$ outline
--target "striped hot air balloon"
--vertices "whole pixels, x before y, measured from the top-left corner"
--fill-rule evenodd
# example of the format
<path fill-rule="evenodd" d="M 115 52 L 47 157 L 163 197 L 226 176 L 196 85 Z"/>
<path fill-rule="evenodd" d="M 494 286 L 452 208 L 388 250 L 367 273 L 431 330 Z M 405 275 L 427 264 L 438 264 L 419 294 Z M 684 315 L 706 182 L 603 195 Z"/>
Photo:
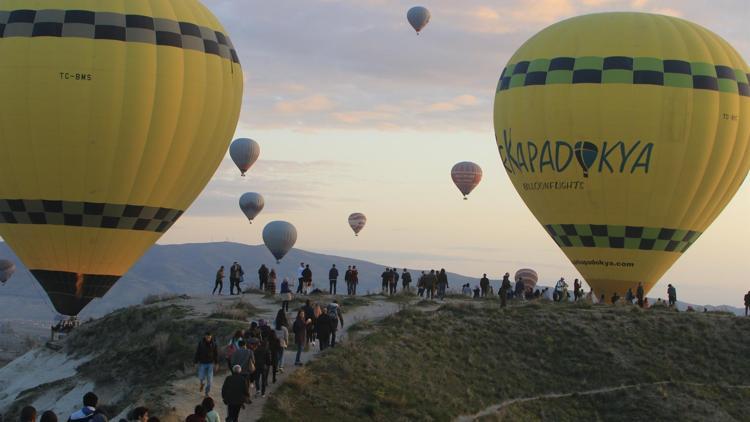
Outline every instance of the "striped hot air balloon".
<path fill-rule="evenodd" d="M 358 236 L 358 233 L 363 229 L 365 225 L 367 220 L 365 215 L 361 213 L 353 213 L 348 217 L 348 222 L 355 234 L 355 236 Z"/>
<path fill-rule="evenodd" d="M 464 200 L 466 200 L 468 195 L 480 182 L 482 178 L 482 169 L 476 164 L 472 162 L 459 162 L 452 167 L 451 174 L 452 180 L 464 196 Z"/>
<path fill-rule="evenodd" d="M 536 285 L 538 281 L 538 275 L 535 270 L 526 268 L 527 269 L 519 269 L 515 274 L 514 281 L 523 280 L 525 290 L 529 291 L 533 290 Z"/>

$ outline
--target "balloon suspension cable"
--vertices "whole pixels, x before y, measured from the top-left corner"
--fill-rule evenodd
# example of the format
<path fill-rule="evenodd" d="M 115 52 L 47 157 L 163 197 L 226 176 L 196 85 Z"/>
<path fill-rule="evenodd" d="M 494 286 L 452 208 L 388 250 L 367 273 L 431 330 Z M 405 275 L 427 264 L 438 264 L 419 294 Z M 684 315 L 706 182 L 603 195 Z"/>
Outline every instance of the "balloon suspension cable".
<path fill-rule="evenodd" d="M 249 224 L 253 224 L 253 221 L 251 220 L 249 220 Z"/>
<path fill-rule="evenodd" d="M 243 171 L 241 174 L 242 177 L 245 177 L 245 173 Z"/>
<path fill-rule="evenodd" d="M 463 200 L 467 200 L 469 199 L 465 196 L 464 195 Z"/>

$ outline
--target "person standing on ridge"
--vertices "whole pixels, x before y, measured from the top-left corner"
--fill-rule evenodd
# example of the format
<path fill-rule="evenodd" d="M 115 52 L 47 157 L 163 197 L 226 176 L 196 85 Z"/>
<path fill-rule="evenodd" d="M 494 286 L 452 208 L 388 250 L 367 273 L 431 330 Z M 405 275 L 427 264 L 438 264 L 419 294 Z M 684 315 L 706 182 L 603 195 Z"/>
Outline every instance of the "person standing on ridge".
<path fill-rule="evenodd" d="M 298 280 L 298 284 L 296 292 L 297 294 L 301 294 L 303 293 L 304 283 L 304 276 L 305 266 L 303 262 L 301 262 L 297 272 Z"/>
<path fill-rule="evenodd" d="M 501 286 L 499 290 L 499 294 L 501 302 L 501 307 L 505 307 L 507 303 L 507 297 L 509 292 L 511 288 L 511 283 L 509 279 L 510 274 L 506 272 L 501 283 Z"/>
<path fill-rule="evenodd" d="M 335 265 L 336 264 L 332 264 L 332 266 L 330 270 L 329 271 L 329 294 L 334 295 L 338 294 L 337 293 L 337 281 L 339 274 L 338 270 Z"/>
<path fill-rule="evenodd" d="M 347 295 L 351 295 L 351 275 L 352 269 L 351 271 L 351 266 L 348 266 L 344 278 L 347 288 Z"/>
<path fill-rule="evenodd" d="M 518 277 L 518 279 L 515 285 L 515 293 L 514 295 L 520 300 L 524 299 L 525 287 L 525 283 L 521 277 Z"/>
<path fill-rule="evenodd" d="M 402 284 L 402 291 L 406 292 L 411 290 L 410 289 L 410 285 L 412 281 L 412 280 L 410 272 L 409 273 L 405 267 L 401 276 Z"/>
<path fill-rule="evenodd" d="M 258 271 L 259 281 L 259 288 L 262 292 L 263 291 L 267 284 L 269 277 L 269 271 L 267 267 L 263 264 L 259 267 Z"/>
<path fill-rule="evenodd" d="M 274 295 L 276 291 L 277 275 L 275 269 L 271 269 L 269 274 L 269 278 L 266 287 L 266 292 L 270 293 L 270 294 Z"/>
<path fill-rule="evenodd" d="M 748 316 L 748 311 L 750 308 L 750 291 L 748 291 L 748 293 L 744 296 L 745 312 L 745 316 Z"/>
<path fill-rule="evenodd" d="M 351 279 L 352 288 L 352 292 L 351 294 L 352 296 L 356 296 L 356 291 L 358 283 L 358 271 L 356 267 L 356 265 L 355 264 L 352 268 Z"/>
<path fill-rule="evenodd" d="M 312 279 L 312 272 L 310 268 L 309 264 L 306 264 L 302 274 L 305 284 L 305 294 L 309 294 L 312 289 L 313 282 Z"/>
<path fill-rule="evenodd" d="M 200 386 L 199 391 L 203 392 L 205 386 L 205 395 L 208 396 L 210 391 L 213 378 L 214 369 L 214 365 L 218 364 L 219 358 L 218 348 L 210 332 L 206 332 L 201 340 L 198 344 L 195 355 L 194 361 L 198 366 L 198 377 L 200 381 Z"/>
<path fill-rule="evenodd" d="M 387 294 L 386 293 L 388 289 L 388 286 L 390 274 L 390 268 L 386 268 L 384 272 L 381 275 L 381 281 L 382 279 L 381 286 L 381 290 L 383 294 Z"/>
<path fill-rule="evenodd" d="M 489 278 L 488 280 L 487 275 L 486 272 L 480 280 L 481 297 L 487 297 L 488 292 L 489 288 Z"/>
<path fill-rule="evenodd" d="M 292 297 L 292 293 L 289 284 L 289 280 L 285 277 L 281 284 L 280 293 L 282 296 L 282 310 L 288 313 L 289 307 L 289 303 Z"/>
<path fill-rule="evenodd" d="M 392 295 L 396 294 L 398 282 L 400 278 L 399 274 L 395 266 L 392 270 L 391 283 L 390 294 Z"/>
<path fill-rule="evenodd" d="M 578 278 L 574 279 L 574 301 L 576 302 L 581 298 L 582 294 L 582 285 Z"/>
<path fill-rule="evenodd" d="M 241 374 L 242 369 L 238 364 L 232 368 L 232 374 L 226 378 L 222 387 L 222 398 L 228 409 L 226 422 L 237 422 L 239 414 L 245 403 L 251 403 L 250 397 L 249 386 L 245 379 Z"/>
<path fill-rule="evenodd" d="M 636 292 L 637 302 L 638 300 L 638 306 L 642 308 L 644 307 L 644 289 L 642 283 L 643 282 L 639 282 Z"/>
<path fill-rule="evenodd" d="M 446 292 L 449 287 L 447 275 L 445 269 L 441 269 L 437 277 L 438 283 L 438 295 L 441 301 L 445 299 Z"/>
<path fill-rule="evenodd" d="M 218 288 L 218 294 L 221 295 L 221 293 L 223 286 L 223 278 L 225 277 L 224 272 L 224 266 L 220 266 L 220 267 L 216 273 L 215 282 L 215 286 L 213 290 L 212 295 L 216 293 L 216 292 Z"/>
<path fill-rule="evenodd" d="M 423 297 L 425 291 L 425 287 L 426 277 L 425 271 L 422 271 L 420 277 L 418 278 L 417 285 L 417 294 L 419 297 Z"/>
<path fill-rule="evenodd" d="M 672 284 L 668 284 L 668 290 L 667 288 L 668 298 L 668 303 L 669 307 L 671 307 L 675 306 L 676 302 L 676 290 L 673 286 Z"/>
<path fill-rule="evenodd" d="M 234 291 L 236 286 L 237 294 L 241 294 L 241 290 L 239 286 L 239 264 L 235 261 L 230 268 L 230 273 L 229 277 L 230 285 L 230 295 L 234 295 Z"/>

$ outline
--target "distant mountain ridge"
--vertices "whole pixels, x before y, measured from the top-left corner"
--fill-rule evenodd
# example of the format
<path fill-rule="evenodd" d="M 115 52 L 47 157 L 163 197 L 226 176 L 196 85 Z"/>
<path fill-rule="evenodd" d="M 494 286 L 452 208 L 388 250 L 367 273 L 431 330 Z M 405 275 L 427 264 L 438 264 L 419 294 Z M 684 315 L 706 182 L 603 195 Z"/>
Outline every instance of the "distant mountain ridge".
<path fill-rule="evenodd" d="M 328 291 L 327 275 L 332 263 L 339 268 L 338 294 L 347 293 L 343 276 L 348 265 L 356 265 L 359 271 L 360 279 L 358 294 L 380 291 L 382 271 L 394 262 L 383 265 L 360 260 L 293 249 L 278 265 L 263 245 L 249 245 L 231 242 L 214 242 L 182 244 L 155 245 L 140 259 L 126 275 L 119 280 L 103 299 L 96 299 L 80 314 L 82 318 L 99 317 L 119 308 L 141 303 L 147 295 L 173 293 L 194 295 L 210 293 L 213 287 L 215 274 L 221 264 L 228 268 L 235 261 L 239 261 L 245 272 L 244 289 L 258 286 L 257 270 L 262 263 L 277 270 L 279 284 L 285 276 L 296 282 L 297 269 L 301 261 L 311 265 L 315 286 Z M 9 259 L 16 263 L 17 270 L 13 278 L 0 289 L 0 321 L 49 321 L 54 318 L 55 312 L 45 293 L 24 265 L 4 242 L 0 242 L 0 258 Z M 457 290 L 465 283 L 478 284 L 478 279 L 448 272 L 450 288 Z M 740 314 L 745 310 L 726 305 L 705 307 L 710 311 L 723 311 Z M 421 269 L 410 268 L 415 284 Z M 684 311 L 690 304 L 678 302 L 678 307 Z M 223 294 L 228 294 L 229 284 L 225 279 Z M 703 311 L 703 305 L 692 305 L 696 311 Z M 492 283 L 497 291 L 499 282 L 495 279 Z"/>

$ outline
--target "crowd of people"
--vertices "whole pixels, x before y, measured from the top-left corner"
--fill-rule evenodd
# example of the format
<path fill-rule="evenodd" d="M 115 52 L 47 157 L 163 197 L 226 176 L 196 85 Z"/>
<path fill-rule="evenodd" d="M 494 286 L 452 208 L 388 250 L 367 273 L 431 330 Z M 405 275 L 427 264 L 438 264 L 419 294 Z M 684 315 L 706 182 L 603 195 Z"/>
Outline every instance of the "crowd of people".
<path fill-rule="evenodd" d="M 343 310 L 336 299 L 326 304 L 313 302 L 309 299 L 297 310 L 295 320 L 290 323 L 287 313 L 288 309 L 288 301 L 279 309 L 273 322 L 262 319 L 250 323 L 247 329 L 236 331 L 224 347 L 220 348 L 212 333 L 206 332 L 197 345 L 194 359 L 198 370 L 199 390 L 207 399 L 211 399 L 214 373 L 219 365 L 225 364 L 231 374 L 224 380 L 221 390 L 222 401 L 227 405 L 227 422 L 236 421 L 241 410 L 245 404 L 252 403 L 252 397 L 265 397 L 269 383 L 276 383 L 278 374 L 284 372 L 285 353 L 292 344 L 289 339 L 294 339 L 295 360 L 293 365 L 302 366 L 302 351 L 308 347 L 314 347 L 317 342 L 320 352 L 336 345 L 338 327 L 344 327 Z M 195 408 L 194 418 L 186 422 L 199 422 L 202 412 L 209 412 L 206 402 Z"/>

